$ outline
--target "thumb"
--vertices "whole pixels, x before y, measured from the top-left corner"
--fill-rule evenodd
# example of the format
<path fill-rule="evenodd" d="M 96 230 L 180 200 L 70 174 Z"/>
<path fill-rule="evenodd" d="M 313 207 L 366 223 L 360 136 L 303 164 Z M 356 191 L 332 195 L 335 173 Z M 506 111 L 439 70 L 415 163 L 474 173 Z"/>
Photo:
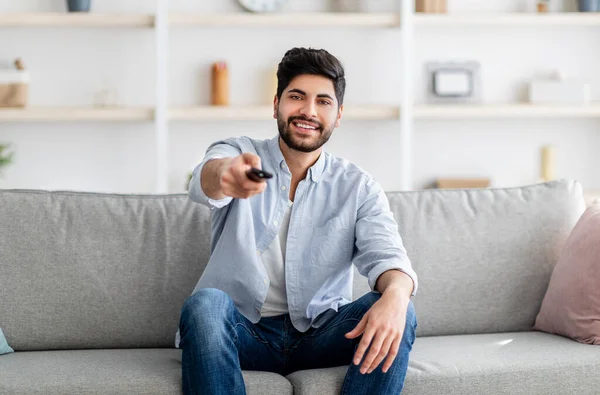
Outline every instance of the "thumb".
<path fill-rule="evenodd" d="M 250 166 L 258 169 L 262 169 L 260 157 L 254 154 L 250 153 L 243 153 L 242 156 L 244 163 Z"/>
<path fill-rule="evenodd" d="M 364 331 L 367 325 L 367 316 L 366 314 L 353 330 L 345 334 L 345 337 L 351 339 L 355 338 L 361 335 Z"/>

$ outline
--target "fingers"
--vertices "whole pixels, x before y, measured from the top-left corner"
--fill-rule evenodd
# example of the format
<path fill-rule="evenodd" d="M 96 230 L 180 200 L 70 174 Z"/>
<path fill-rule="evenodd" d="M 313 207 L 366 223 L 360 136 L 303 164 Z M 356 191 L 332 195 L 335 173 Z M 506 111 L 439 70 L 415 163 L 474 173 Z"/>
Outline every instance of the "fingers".
<path fill-rule="evenodd" d="M 396 358 L 399 348 L 402 337 L 398 336 L 393 342 L 388 353 L 388 356 L 386 360 L 382 369 L 383 373 L 387 373 L 387 372 Z"/>
<path fill-rule="evenodd" d="M 351 339 L 355 338 L 359 336 L 363 333 L 367 325 L 368 317 L 366 313 L 361 320 L 353 330 L 345 334 L 345 338 Z"/>
<path fill-rule="evenodd" d="M 388 353 L 392 343 L 394 340 L 393 336 L 388 335 L 383 342 L 379 351 L 376 355 L 370 366 L 366 366 L 366 371 L 368 375 L 379 366 Z M 369 361 L 367 360 L 365 364 Z M 377 336 L 380 337 L 382 336 Z"/>
<path fill-rule="evenodd" d="M 375 332 L 374 330 L 369 328 L 365 331 L 357 349 L 354 358 L 353 363 L 356 365 L 360 364 L 361 360 L 362 360 L 365 353 L 374 336 Z M 361 371 L 362 373 L 362 368 Z"/>
<path fill-rule="evenodd" d="M 245 199 L 263 192 L 267 186 L 266 182 L 256 182 L 249 179 L 246 172 L 252 167 L 261 168 L 261 164 L 260 157 L 254 154 L 248 153 L 244 153 L 235 158 L 222 173 L 220 181 L 222 190 L 225 195 L 235 198 L 241 198 Z"/>
<path fill-rule="evenodd" d="M 370 369 L 373 363 L 382 349 L 382 345 L 386 337 L 386 335 L 382 333 L 377 333 L 372 342 L 370 346 L 369 351 L 362 364 L 360 371 L 364 374 L 368 372 L 370 373 Z"/>
<path fill-rule="evenodd" d="M 239 181 L 234 177 L 224 175 L 221 183 L 224 194 L 235 198 L 239 198 L 246 199 L 253 196 L 263 192 L 266 187 L 266 182 L 255 182 L 247 180 Z"/>
<path fill-rule="evenodd" d="M 261 164 L 261 160 L 260 157 L 254 154 L 250 153 L 244 153 L 240 156 L 243 158 L 244 163 L 250 166 L 255 168 L 260 169 L 262 168 Z"/>

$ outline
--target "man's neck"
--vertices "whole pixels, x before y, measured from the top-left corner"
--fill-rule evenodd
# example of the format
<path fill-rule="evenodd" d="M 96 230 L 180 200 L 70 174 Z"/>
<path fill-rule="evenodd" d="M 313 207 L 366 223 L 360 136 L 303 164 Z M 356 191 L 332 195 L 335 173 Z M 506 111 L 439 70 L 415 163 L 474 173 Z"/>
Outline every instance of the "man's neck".
<path fill-rule="evenodd" d="M 292 179 L 297 182 L 305 178 L 309 168 L 315 164 L 322 152 L 322 148 L 309 153 L 299 151 L 289 148 L 281 138 L 279 138 L 279 145 L 287 165 L 292 175 Z"/>

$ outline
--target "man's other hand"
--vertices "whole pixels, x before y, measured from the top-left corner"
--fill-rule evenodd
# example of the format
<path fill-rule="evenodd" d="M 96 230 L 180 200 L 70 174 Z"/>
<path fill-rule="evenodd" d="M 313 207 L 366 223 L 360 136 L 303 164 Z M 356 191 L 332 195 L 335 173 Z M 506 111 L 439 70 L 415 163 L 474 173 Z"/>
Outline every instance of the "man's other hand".
<path fill-rule="evenodd" d="M 346 338 L 352 339 L 356 338 L 362 334 L 362 338 L 354 356 L 353 363 L 359 365 L 366 351 L 370 347 L 369 352 L 364 359 L 360 370 L 361 374 L 370 373 L 377 368 L 382 361 L 386 358 L 382 371 L 386 373 L 391 366 L 398 352 L 406 324 L 406 316 L 410 299 L 402 293 L 390 292 L 384 292 L 378 301 L 374 303 L 354 329 L 346 334 Z"/>

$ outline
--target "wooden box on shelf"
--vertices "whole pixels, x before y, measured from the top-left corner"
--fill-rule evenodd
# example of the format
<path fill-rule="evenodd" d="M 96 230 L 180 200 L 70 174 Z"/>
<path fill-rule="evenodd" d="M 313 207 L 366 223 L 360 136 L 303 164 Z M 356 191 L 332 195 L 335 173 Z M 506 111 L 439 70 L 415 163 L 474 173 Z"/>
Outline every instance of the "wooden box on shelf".
<path fill-rule="evenodd" d="M 20 108 L 25 107 L 27 103 L 28 91 L 28 85 L 23 83 L 5 83 L 1 82 L 2 76 L 0 72 L 0 108 Z"/>
<path fill-rule="evenodd" d="M 490 186 L 490 180 L 487 178 L 438 178 L 436 181 L 436 187 L 440 189 L 475 188 L 486 188 Z"/>
<path fill-rule="evenodd" d="M 415 7 L 416 12 L 427 13 L 447 13 L 447 0 L 416 0 Z"/>

